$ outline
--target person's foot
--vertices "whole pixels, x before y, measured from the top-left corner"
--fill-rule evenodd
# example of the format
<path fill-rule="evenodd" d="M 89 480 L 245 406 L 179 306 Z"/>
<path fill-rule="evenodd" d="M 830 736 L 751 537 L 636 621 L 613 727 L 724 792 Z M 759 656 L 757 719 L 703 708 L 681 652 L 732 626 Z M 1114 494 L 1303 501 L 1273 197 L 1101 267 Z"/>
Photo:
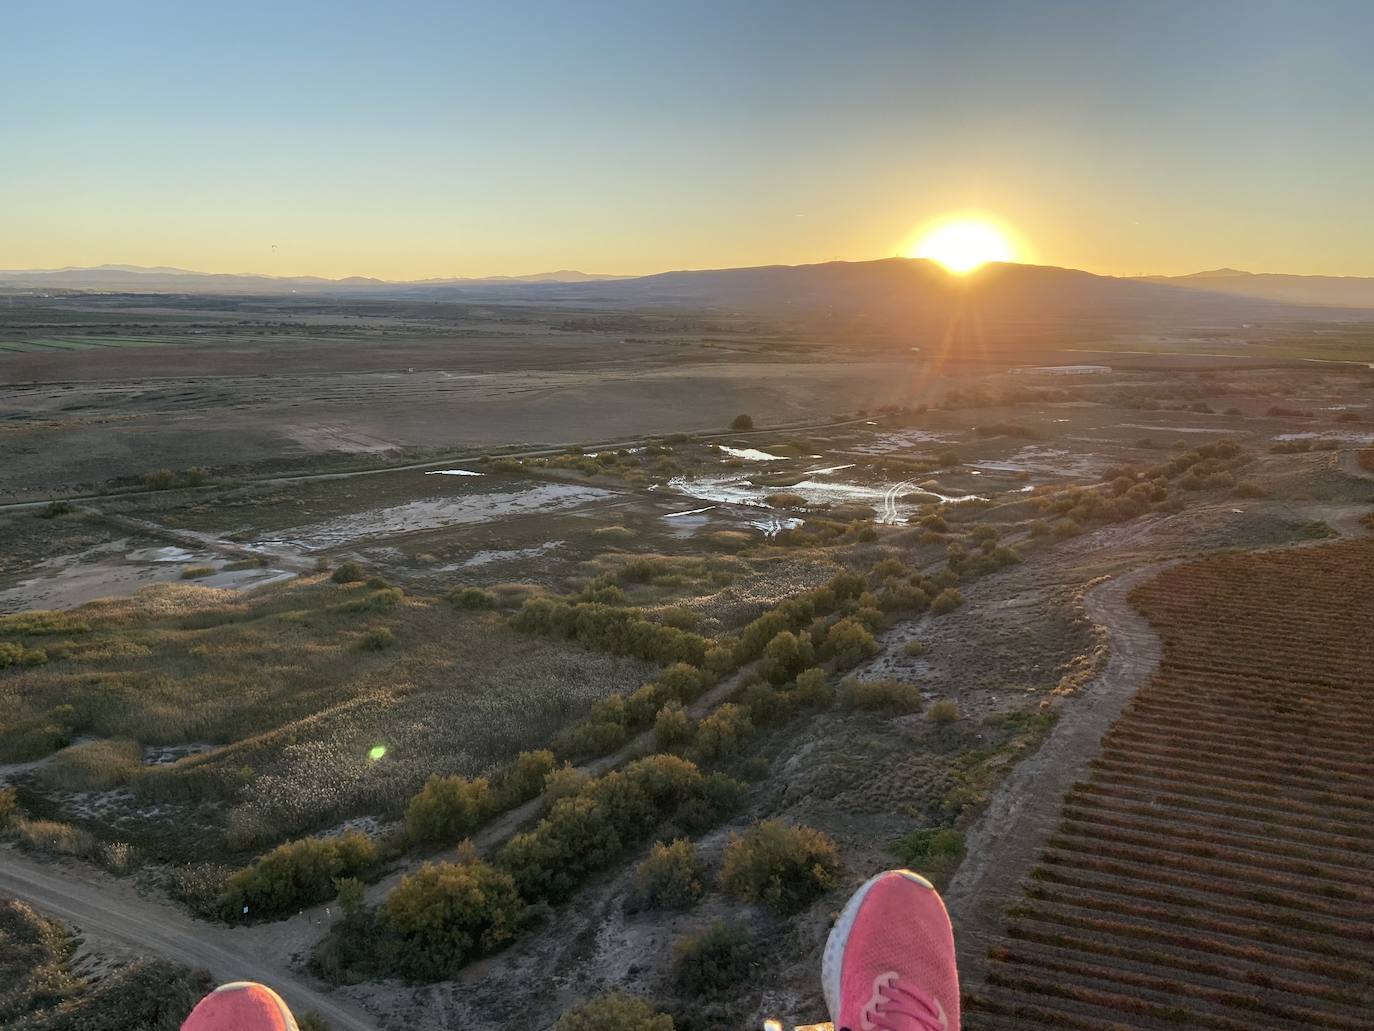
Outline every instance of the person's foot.
<path fill-rule="evenodd" d="M 959 989 L 952 928 L 941 897 L 924 877 L 907 870 L 892 870 L 871 878 L 853 895 L 830 933 L 824 953 L 822 973 L 824 995 L 836 1031 L 958 1031 L 960 1024 Z"/>
<path fill-rule="evenodd" d="M 266 986 L 253 982 L 233 982 L 221 986 L 203 998 L 196 1006 L 182 1025 L 181 1031 L 298 1031 L 297 1024 L 288 1006 L 276 992 Z"/>

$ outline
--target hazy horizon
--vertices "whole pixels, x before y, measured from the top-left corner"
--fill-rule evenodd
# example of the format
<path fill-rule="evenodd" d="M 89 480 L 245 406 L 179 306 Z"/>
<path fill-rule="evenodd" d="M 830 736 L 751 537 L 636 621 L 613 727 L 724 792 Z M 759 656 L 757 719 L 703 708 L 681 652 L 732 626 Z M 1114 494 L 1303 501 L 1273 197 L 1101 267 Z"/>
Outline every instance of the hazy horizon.
<path fill-rule="evenodd" d="M 133 264 L 216 272 L 403 280 L 531 274 L 530 269 L 577 269 L 613 275 L 875 258 L 904 252 L 922 226 L 951 212 L 980 211 L 1016 234 L 1019 260 L 1113 275 L 1181 274 L 1225 266 L 1301 274 L 1374 276 L 1374 208 L 1365 199 L 1374 142 L 1360 127 L 1374 97 L 1374 73 L 1362 50 L 1374 27 L 1374 8 L 1336 0 L 1308 5 L 1238 1 L 1125 9 L 1086 3 L 885 4 L 587 5 L 457 11 L 439 3 L 239 5 L 230 13 L 151 1 L 117 7 L 77 0 L 10 12 L 0 79 L 22 101 L 9 113 L 0 265 L 10 269 Z"/>

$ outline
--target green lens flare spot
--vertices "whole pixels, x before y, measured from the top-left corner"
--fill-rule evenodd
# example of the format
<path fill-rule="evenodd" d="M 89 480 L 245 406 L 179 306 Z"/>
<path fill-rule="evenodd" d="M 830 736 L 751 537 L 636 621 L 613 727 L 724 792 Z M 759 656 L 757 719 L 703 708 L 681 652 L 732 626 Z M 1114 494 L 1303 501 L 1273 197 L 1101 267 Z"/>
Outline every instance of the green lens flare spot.
<path fill-rule="evenodd" d="M 385 755 L 387 750 L 384 745 L 376 745 L 370 749 L 368 756 L 370 760 L 375 761 L 379 760 Z"/>

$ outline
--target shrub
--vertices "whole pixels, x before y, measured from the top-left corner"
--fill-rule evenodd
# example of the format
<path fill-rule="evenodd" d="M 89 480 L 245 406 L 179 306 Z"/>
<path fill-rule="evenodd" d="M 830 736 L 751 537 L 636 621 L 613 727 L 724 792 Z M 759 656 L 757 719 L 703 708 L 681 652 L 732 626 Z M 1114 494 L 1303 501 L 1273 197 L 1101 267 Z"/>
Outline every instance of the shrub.
<path fill-rule="evenodd" d="M 924 654 L 926 650 L 925 644 L 918 640 L 910 640 L 904 645 L 903 649 L 905 654 L 912 657 L 918 657 Z"/>
<path fill-rule="evenodd" d="M 699 722 L 695 737 L 695 748 L 702 757 L 712 759 L 738 751 L 754 729 L 747 710 L 743 706 L 733 703 L 727 703 L 722 705 Z"/>
<path fill-rule="evenodd" d="M 29 636 L 86 633 L 91 630 L 90 624 L 67 613 L 47 610 L 33 610 L 26 612 L 0 617 L 0 633 Z"/>
<path fill-rule="evenodd" d="M 483 807 L 492 812 L 512 807 L 539 796 L 545 789 L 547 778 L 555 769 L 555 754 L 550 750 L 522 751 L 513 763 L 504 768 L 495 779 Z"/>
<path fill-rule="evenodd" d="M 655 718 L 654 729 L 655 746 L 661 751 L 667 751 L 687 741 L 691 736 L 691 720 L 682 704 L 673 700 L 660 709 Z"/>
<path fill-rule="evenodd" d="M 730 422 L 730 429 L 736 431 L 747 431 L 754 429 L 754 423 L 751 416 L 747 414 L 739 414 Z"/>
<path fill-rule="evenodd" d="M 358 640 L 356 646 L 358 650 L 367 651 L 382 651 L 394 646 L 396 639 L 394 633 L 389 627 L 375 627 L 366 631 Z"/>
<path fill-rule="evenodd" d="M 0 669 L 12 666 L 35 666 L 44 664 L 49 660 L 46 652 L 40 649 L 27 649 L 16 643 L 0 641 Z"/>
<path fill-rule="evenodd" d="M 450 977 L 469 959 L 495 951 L 514 940 L 526 914 L 526 908 L 509 873 L 484 862 L 427 864 L 421 870 L 404 878 L 384 903 L 387 921 L 403 938 L 402 968 L 412 976 L 428 980 Z"/>
<path fill-rule="evenodd" d="M 350 560 L 343 563 L 335 569 L 330 578 L 333 582 L 343 584 L 359 582 L 366 580 L 366 574 L 361 564 L 356 561 Z"/>
<path fill-rule="evenodd" d="M 822 648 L 823 655 L 834 660 L 839 667 L 850 667 L 878 653 L 879 646 L 867 627 L 855 617 L 846 617 L 839 620 L 830 627 L 826 634 Z"/>
<path fill-rule="evenodd" d="M 454 590 L 448 596 L 449 602 L 459 609 L 480 610 L 489 610 L 497 607 L 497 598 L 493 592 L 477 587 L 471 586 Z"/>
<path fill-rule="evenodd" d="M 733 836 L 726 849 L 721 875 L 722 886 L 732 894 L 749 901 L 758 903 L 781 916 L 796 911 L 836 886 L 840 869 L 838 853 L 832 841 L 820 832 L 805 826 L 790 826 L 777 821 L 763 821 L 752 828 L 742 837 Z"/>
<path fill-rule="evenodd" d="M 592 779 L 591 775 L 582 770 L 565 763 L 562 767 L 551 770 L 545 775 L 543 792 L 546 805 L 551 806 L 560 799 L 574 796 L 580 793 Z"/>
<path fill-rule="evenodd" d="M 706 869 L 689 840 L 678 838 L 670 844 L 656 843 L 649 856 L 636 867 L 635 884 L 630 897 L 631 909 L 670 909 L 687 907 L 701 897 Z"/>
<path fill-rule="evenodd" d="M 810 635 L 804 631 L 799 635 L 783 630 L 770 640 L 764 650 L 764 674 L 773 684 L 782 684 L 792 680 L 805 669 L 813 665 L 815 657 Z"/>
<path fill-rule="evenodd" d="M 808 503 L 806 498 L 794 492 L 780 491 L 765 496 L 763 500 L 767 505 L 777 508 L 799 509 L 806 507 Z"/>
<path fill-rule="evenodd" d="M 804 705 L 814 707 L 826 707 L 833 701 L 833 693 L 824 670 L 814 667 L 797 675 L 795 690 L 798 700 Z"/>
<path fill-rule="evenodd" d="M 557 755 L 578 759 L 604 755 L 615 751 L 629 740 L 630 731 L 624 723 L 617 721 L 587 721 L 572 726 L 559 733 L 553 743 Z"/>
<path fill-rule="evenodd" d="M 893 852 L 905 866 L 937 882 L 942 881 L 954 871 L 964 854 L 964 838 L 962 833 L 952 828 L 933 828 L 916 831 L 898 840 L 893 847 Z"/>
<path fill-rule="evenodd" d="M 943 590 L 932 600 L 930 610 L 933 615 L 941 615 L 946 614 L 962 606 L 964 602 L 962 595 L 956 588 L 951 587 Z"/>
<path fill-rule="evenodd" d="M 38 851 L 73 856 L 90 856 L 96 847 L 96 839 L 87 831 L 69 824 L 46 820 L 31 820 L 20 817 L 11 821 L 11 827 L 22 846 Z"/>
<path fill-rule="evenodd" d="M 950 724 L 960 719 L 959 707 L 955 701 L 948 699 L 942 699 L 933 703 L 927 712 L 927 718 L 932 722 L 938 724 Z"/>
<path fill-rule="evenodd" d="M 116 876 L 124 876 L 134 871 L 138 865 L 138 858 L 133 848 L 130 844 L 122 842 L 100 844 L 97 850 L 97 858 L 104 867 Z"/>
<path fill-rule="evenodd" d="M 405 826 L 408 837 L 413 841 L 446 844 L 454 843 L 475 830 L 485 816 L 489 783 L 484 777 L 473 780 L 457 775 L 441 777 L 434 774 L 411 800 L 405 812 Z"/>
<path fill-rule="evenodd" d="M 1257 484 L 1249 481 L 1238 482 L 1233 491 L 1233 495 L 1238 498 L 1249 499 L 1260 498 L 1266 496 L 1268 492 Z"/>
<path fill-rule="evenodd" d="M 193 913 L 205 919 L 218 919 L 221 915 L 221 902 L 228 879 L 236 872 L 229 866 L 219 863 L 208 862 L 176 867 L 171 870 L 168 876 L 168 889 L 171 896 L 184 905 Z"/>
<path fill-rule="evenodd" d="M 661 1013 L 647 1002 L 616 992 L 585 1003 L 561 1015 L 555 1031 L 674 1031 L 673 1017 Z"/>
<path fill-rule="evenodd" d="M 181 574 L 181 579 L 198 579 L 213 575 L 216 571 L 212 566 L 202 565 L 196 566 L 188 566 L 184 568 Z"/>
<path fill-rule="evenodd" d="M 378 868 L 380 857 L 376 842 L 361 832 L 350 831 L 336 837 L 299 839 L 279 846 L 266 854 L 255 864 L 232 874 L 227 880 L 220 904 L 221 915 L 227 920 L 240 919 L 246 906 L 249 917 L 276 915 L 333 898 L 337 879 L 355 876 L 370 876 Z"/>
<path fill-rule="evenodd" d="M 21 811 L 18 801 L 17 789 L 9 786 L 0 786 L 0 829 L 7 829 L 20 815 Z"/>
<path fill-rule="evenodd" d="M 403 599 L 404 593 L 400 588 L 390 587 L 372 591 L 365 595 L 347 600 L 334 607 L 338 612 L 345 612 L 378 611 L 394 607 Z"/>
<path fill-rule="evenodd" d="M 70 746 L 57 753 L 40 772 L 39 779 L 49 788 L 71 791 L 104 791 L 131 781 L 142 772 L 142 752 L 137 743 L 126 739 L 115 739 L 89 742 Z"/>
<path fill-rule="evenodd" d="M 628 655 L 651 661 L 669 663 L 684 662 L 698 667 L 703 662 L 709 642 L 701 636 L 647 620 L 638 611 L 592 602 L 571 603 L 549 598 L 534 598 L 526 601 L 511 619 L 511 625 L 519 630 L 576 640 L 586 646 L 621 655 Z"/>
<path fill-rule="evenodd" d="M 840 694 L 841 703 L 850 708 L 871 711 L 888 711 L 898 713 L 920 712 L 924 704 L 920 689 L 917 685 L 892 678 L 873 680 L 861 680 L 854 676 L 849 676 L 841 683 Z"/>
<path fill-rule="evenodd" d="M 714 924 L 698 934 L 685 936 L 676 942 L 673 949 L 673 976 L 676 987 L 683 993 L 703 995 L 729 990 L 745 980 L 754 966 L 758 949 L 754 940 L 742 927 L 721 921 Z"/>

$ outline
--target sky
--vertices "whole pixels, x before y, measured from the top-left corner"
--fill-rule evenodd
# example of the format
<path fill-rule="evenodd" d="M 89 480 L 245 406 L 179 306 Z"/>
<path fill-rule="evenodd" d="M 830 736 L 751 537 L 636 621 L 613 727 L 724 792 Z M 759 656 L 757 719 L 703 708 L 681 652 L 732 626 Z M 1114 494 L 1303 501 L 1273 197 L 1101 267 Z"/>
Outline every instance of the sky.
<path fill-rule="evenodd" d="M 225 0 L 16 0 L 4 8 L 0 61 L 0 269 L 127 263 L 226 272 L 415 278 L 529 273 L 564 268 L 616 273 L 886 257 L 908 249 L 921 227 L 951 212 L 978 211 L 1015 231 L 1020 259 L 1111 274 L 1182 273 L 1221 266 L 1310 274 L 1374 275 L 1374 4 L 1363 0 L 1154 0 L 905 2 L 729 0 L 528 2 Z"/>

